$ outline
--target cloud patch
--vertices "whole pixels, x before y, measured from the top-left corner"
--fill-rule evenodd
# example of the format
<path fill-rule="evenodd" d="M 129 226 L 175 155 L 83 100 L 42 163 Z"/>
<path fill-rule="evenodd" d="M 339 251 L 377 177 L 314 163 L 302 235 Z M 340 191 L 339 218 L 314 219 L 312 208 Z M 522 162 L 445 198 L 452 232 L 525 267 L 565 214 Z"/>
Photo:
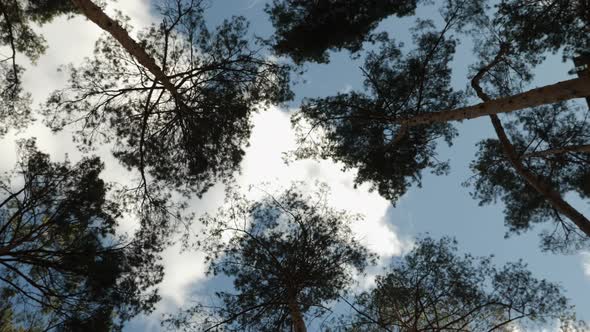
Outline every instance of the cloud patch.
<path fill-rule="evenodd" d="M 255 126 L 245 158 L 242 164 L 242 175 L 239 182 L 242 186 L 255 185 L 267 182 L 278 189 L 286 187 L 293 181 L 304 181 L 311 184 L 317 181 L 326 182 L 331 187 L 330 204 L 335 208 L 364 215 L 364 222 L 353 225 L 354 232 L 368 248 L 381 256 L 388 257 L 402 254 L 409 244 L 398 236 L 396 229 L 386 218 L 386 213 L 391 203 L 374 192 L 369 192 L 369 185 L 363 184 L 355 188 L 354 179 L 357 171 L 353 170 L 342 171 L 343 166 L 328 160 L 315 161 L 311 160 L 297 160 L 286 165 L 283 160 L 283 153 L 296 148 L 295 134 L 291 128 L 289 113 L 273 106 L 270 110 L 254 115 Z"/>
<path fill-rule="evenodd" d="M 590 252 L 586 251 L 580 254 L 581 258 L 581 263 L 583 271 L 586 277 L 590 279 Z"/>

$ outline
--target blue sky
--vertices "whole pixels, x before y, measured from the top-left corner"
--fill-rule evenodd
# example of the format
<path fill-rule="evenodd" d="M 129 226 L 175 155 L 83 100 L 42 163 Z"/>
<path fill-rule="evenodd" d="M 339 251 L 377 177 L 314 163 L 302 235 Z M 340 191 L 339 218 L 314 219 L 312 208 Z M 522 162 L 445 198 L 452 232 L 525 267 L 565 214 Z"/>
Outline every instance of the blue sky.
<path fill-rule="evenodd" d="M 461 250 L 477 255 L 495 255 L 497 264 L 521 259 L 527 263 L 536 276 L 560 283 L 568 296 L 577 307 L 580 318 L 590 321 L 590 314 L 585 308 L 590 308 L 590 254 L 556 255 L 541 252 L 537 235 L 535 231 L 506 239 L 502 205 L 480 207 L 469 195 L 470 189 L 460 185 L 472 175 L 468 167 L 475 154 L 475 144 L 482 139 L 494 136 L 488 118 L 468 121 L 457 125 L 460 135 L 450 149 L 440 145 L 440 159 L 451 159 L 451 173 L 447 176 L 424 175 L 422 188 L 413 188 L 394 206 L 374 193 L 368 193 L 368 185 L 353 189 L 354 170 L 342 173 L 339 166 L 330 162 L 299 161 L 287 166 L 282 163 L 282 151 L 294 148 L 293 133 L 289 131 L 289 117 L 302 98 L 331 95 L 341 91 L 360 88 L 361 80 L 359 67 L 363 60 L 352 61 L 345 51 L 331 56 L 332 62 L 328 65 L 309 65 L 303 77 L 307 83 L 295 85 L 296 99 L 287 109 L 273 108 L 256 116 L 253 137 L 243 164 L 239 182 L 244 185 L 257 184 L 265 180 L 287 184 L 289 180 L 326 181 L 333 189 L 332 203 L 335 207 L 365 214 L 365 223 L 355 229 L 368 247 L 384 256 L 383 265 L 391 257 L 399 255 L 410 248 L 412 239 L 427 232 L 434 237 L 449 235 L 457 238 Z M 37 101 L 41 102 L 47 93 L 64 82 L 64 75 L 55 71 L 58 64 L 76 62 L 91 54 L 92 43 L 101 32 L 89 22 L 77 18 L 73 20 L 58 20 L 42 29 L 50 47 L 35 67 L 29 66 L 24 82 Z M 137 317 L 129 324 L 125 331 L 161 331 L 158 321 L 161 314 L 190 304 L 192 298 L 207 295 L 217 283 L 208 281 L 203 276 L 202 256 L 198 253 L 180 253 L 176 245 L 164 254 L 167 275 L 161 288 L 164 299 L 153 315 Z M 205 15 L 209 25 L 214 26 L 231 15 L 243 15 L 251 21 L 251 32 L 261 36 L 268 36 L 272 29 L 263 10 L 265 0 L 213 0 Z M 40 122 L 27 131 L 12 134 L 0 142 L 0 150 L 5 157 L 0 164 L 2 169 L 10 168 L 14 162 L 14 147 L 12 143 L 15 137 L 40 136 L 39 146 L 59 160 L 67 153 L 73 159 L 79 157 L 67 133 L 52 135 Z M 149 9 L 149 0 L 120 0 L 114 5 L 132 18 L 132 22 L 136 27 L 144 26 L 155 19 Z M 551 58 L 537 70 L 536 85 L 549 84 L 568 78 L 567 72 L 573 65 L 562 63 L 560 56 Z M 454 83 L 459 90 L 467 85 L 467 66 L 474 62 L 469 43 L 463 42 L 454 61 Z M 411 45 L 408 30 L 414 18 L 394 19 L 385 20 L 378 28 L 389 32 L 395 39 Z M 199 212 L 212 211 L 223 202 L 223 189 L 217 185 L 200 201 L 194 201 L 193 209 Z M 124 181 L 129 174 L 113 160 L 106 149 L 99 151 L 107 163 L 106 175 L 113 181 Z M 433 6 L 418 10 L 419 16 L 436 18 L 437 14 Z M 590 215 L 589 204 L 576 201 L 586 215 Z M 130 222 L 124 226 L 131 231 L 135 226 Z M 584 269 L 584 262 L 588 264 L 588 276 Z"/>

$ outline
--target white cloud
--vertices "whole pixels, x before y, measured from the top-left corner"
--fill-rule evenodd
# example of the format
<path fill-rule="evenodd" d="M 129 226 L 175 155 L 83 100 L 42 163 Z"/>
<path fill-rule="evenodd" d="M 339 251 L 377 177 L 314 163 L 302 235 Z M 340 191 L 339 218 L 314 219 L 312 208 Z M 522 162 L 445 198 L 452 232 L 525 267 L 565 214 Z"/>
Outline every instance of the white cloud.
<path fill-rule="evenodd" d="M 590 252 L 583 252 L 580 254 L 581 258 L 581 262 L 584 273 L 586 277 L 590 278 Z"/>
<path fill-rule="evenodd" d="M 251 145 L 248 150 L 242 165 L 242 175 L 239 182 L 244 186 L 268 182 L 279 188 L 288 186 L 292 181 L 305 181 L 311 183 L 318 181 L 326 182 L 331 188 L 330 204 L 335 208 L 361 214 L 365 217 L 363 222 L 353 225 L 353 229 L 362 241 L 366 245 L 373 251 L 382 256 L 400 255 L 407 246 L 406 242 L 399 238 L 395 231 L 395 227 L 387 222 L 384 216 L 391 203 L 374 192 L 369 193 L 369 185 L 362 185 L 354 188 L 355 170 L 342 171 L 342 165 L 324 160 L 320 161 L 304 160 L 295 161 L 286 166 L 283 160 L 283 152 L 296 148 L 295 136 L 290 124 L 290 114 L 277 108 L 272 109 L 255 115 L 254 119 L 255 127 L 250 141 Z"/>
<path fill-rule="evenodd" d="M 184 305 L 187 298 L 189 286 L 193 285 L 205 277 L 205 267 L 203 263 L 203 259 L 202 254 L 191 252 L 181 252 L 181 245 L 176 245 L 164 251 L 163 258 L 166 268 L 166 273 L 164 281 L 159 285 L 160 293 L 163 297 L 174 301 L 174 304 L 180 306 Z"/>
<path fill-rule="evenodd" d="M 352 92 L 353 88 L 352 85 L 348 84 L 346 84 L 344 88 L 343 88 L 338 92 L 341 93 L 346 94 Z"/>
<path fill-rule="evenodd" d="M 150 9 L 151 3 L 150 5 L 151 0 L 120 0 L 113 3 L 112 5 L 107 7 L 107 12 L 110 16 L 114 13 L 113 9 L 120 10 L 123 14 L 127 16 L 131 19 L 131 23 L 136 29 L 136 31 L 138 27 L 145 27 L 155 20 Z"/>

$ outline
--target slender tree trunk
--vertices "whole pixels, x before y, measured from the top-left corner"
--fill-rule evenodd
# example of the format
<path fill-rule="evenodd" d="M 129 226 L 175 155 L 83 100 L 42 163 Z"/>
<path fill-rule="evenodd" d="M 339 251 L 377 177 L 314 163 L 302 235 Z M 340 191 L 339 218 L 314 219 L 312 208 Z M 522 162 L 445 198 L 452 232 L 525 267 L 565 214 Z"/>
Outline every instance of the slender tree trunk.
<path fill-rule="evenodd" d="M 524 166 L 506 134 L 502 125 L 497 115 L 491 115 L 491 120 L 505 154 L 516 172 L 525 179 L 527 183 L 546 199 L 551 205 L 551 206 L 571 220 L 583 232 L 590 237 L 590 221 L 561 197 L 561 195 L 541 180 Z"/>
<path fill-rule="evenodd" d="M 304 320 L 298 305 L 292 295 L 288 300 L 288 305 L 293 323 L 293 331 L 296 332 L 307 332 L 307 331 Z"/>
<path fill-rule="evenodd" d="M 142 46 L 137 43 L 119 23 L 111 18 L 98 6 L 90 0 L 71 0 L 74 5 L 91 21 L 108 33 L 132 56 L 155 77 L 155 80 L 161 83 L 167 91 L 171 93 L 177 102 L 181 102 L 181 97 L 177 89 L 153 58 L 145 50 Z"/>
<path fill-rule="evenodd" d="M 399 125 L 412 126 L 443 122 L 466 120 L 496 114 L 512 112 L 527 108 L 539 106 L 577 98 L 582 98 L 590 96 L 590 77 L 582 77 L 534 89 L 516 95 L 490 100 L 476 105 L 439 112 L 423 114 L 403 119 L 390 119 Z"/>
<path fill-rule="evenodd" d="M 551 155 L 571 153 L 590 153 L 590 145 L 576 145 L 574 146 L 565 146 L 565 147 L 549 149 L 541 151 L 533 152 L 522 155 L 521 159 L 529 158 L 534 157 L 543 157 Z"/>

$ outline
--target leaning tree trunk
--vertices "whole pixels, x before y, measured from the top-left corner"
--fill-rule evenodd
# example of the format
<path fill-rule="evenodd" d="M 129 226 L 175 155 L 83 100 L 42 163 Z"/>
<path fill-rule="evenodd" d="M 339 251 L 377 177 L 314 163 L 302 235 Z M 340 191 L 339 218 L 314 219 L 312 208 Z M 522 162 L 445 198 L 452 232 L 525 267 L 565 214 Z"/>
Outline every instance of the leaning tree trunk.
<path fill-rule="evenodd" d="M 152 56 L 149 55 L 142 46 L 137 43 L 119 23 L 111 18 L 98 6 L 90 0 L 71 0 L 74 5 L 91 21 L 108 33 L 131 55 L 154 76 L 156 81 L 160 82 L 168 92 L 170 92 L 176 101 L 182 105 L 180 94 L 175 86 L 164 72 L 158 65 Z"/>
<path fill-rule="evenodd" d="M 583 215 L 562 198 L 560 194 L 554 190 L 526 168 L 522 163 L 520 158 L 507 136 L 497 115 L 491 115 L 491 120 L 498 137 L 503 150 L 514 170 L 532 187 L 548 201 L 551 206 L 571 220 L 583 232 L 590 237 L 590 221 Z"/>
<path fill-rule="evenodd" d="M 293 331 L 296 332 L 307 332 L 307 331 L 304 320 L 299 307 L 295 299 L 291 296 L 288 300 L 288 305 L 290 312 L 291 318 L 293 322 Z"/>
<path fill-rule="evenodd" d="M 391 121 L 404 126 L 412 126 L 444 122 L 466 120 L 496 114 L 512 112 L 527 108 L 556 103 L 562 101 L 578 98 L 582 98 L 590 96 L 590 77 L 581 77 L 534 89 L 515 95 L 493 99 L 474 105 L 455 109 L 432 113 L 421 114 L 414 117 L 390 119 Z"/>

